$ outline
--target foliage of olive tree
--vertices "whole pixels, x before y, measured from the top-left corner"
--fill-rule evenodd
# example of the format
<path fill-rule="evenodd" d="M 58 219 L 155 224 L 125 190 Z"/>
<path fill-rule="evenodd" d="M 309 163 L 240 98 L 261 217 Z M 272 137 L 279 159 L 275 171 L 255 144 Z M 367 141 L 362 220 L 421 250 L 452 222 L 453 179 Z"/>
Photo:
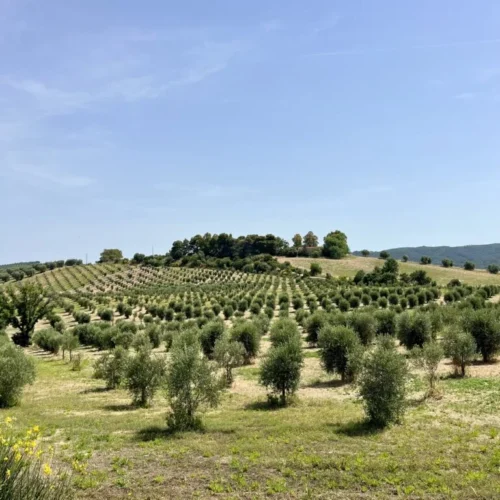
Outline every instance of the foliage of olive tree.
<path fill-rule="evenodd" d="M 467 367 L 472 361 L 477 349 L 475 341 L 471 334 L 460 329 L 450 328 L 445 332 L 443 340 L 444 354 L 451 359 L 455 368 L 455 372 L 463 377 L 465 376 Z"/>
<path fill-rule="evenodd" d="M 10 324 L 18 330 L 13 336 L 13 342 L 23 347 L 28 347 L 31 343 L 31 339 L 36 323 L 50 312 L 53 306 L 53 301 L 46 293 L 41 285 L 31 282 L 25 282 L 15 289 L 12 285 L 8 287 L 0 293 L 0 310 Z"/>
<path fill-rule="evenodd" d="M 225 334 L 222 337 L 218 338 L 214 345 L 213 358 L 224 371 L 225 373 L 226 384 L 229 388 L 233 382 L 233 375 L 232 370 L 236 367 L 240 366 L 244 363 L 245 357 L 245 347 L 239 342 L 230 340 L 229 335 Z"/>

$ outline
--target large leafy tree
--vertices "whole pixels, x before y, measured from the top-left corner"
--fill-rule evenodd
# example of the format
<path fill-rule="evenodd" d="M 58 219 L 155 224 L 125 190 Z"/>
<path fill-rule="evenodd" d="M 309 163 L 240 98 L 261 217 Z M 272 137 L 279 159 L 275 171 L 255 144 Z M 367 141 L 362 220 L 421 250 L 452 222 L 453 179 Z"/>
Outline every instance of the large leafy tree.
<path fill-rule="evenodd" d="M 0 294 L 0 316 L 19 331 L 13 335 L 13 341 L 19 345 L 25 347 L 31 345 L 31 337 L 37 321 L 43 318 L 52 310 L 53 304 L 52 298 L 46 294 L 42 286 L 36 283 L 26 282 L 17 287 L 11 286 Z"/>
<path fill-rule="evenodd" d="M 110 262 L 118 262 L 122 260 L 123 259 L 123 255 L 121 250 L 117 249 L 104 249 L 101 253 L 99 262 L 103 263 Z"/>
<path fill-rule="evenodd" d="M 349 247 L 347 243 L 347 236 L 342 232 L 337 230 L 327 234 L 324 239 L 323 252 L 323 256 L 334 259 L 340 259 L 346 256 L 349 252 Z"/>
<path fill-rule="evenodd" d="M 297 234 L 294 235 L 292 239 L 294 249 L 298 250 L 303 244 L 303 240 L 301 235 L 297 233 Z"/>
<path fill-rule="evenodd" d="M 303 241 L 305 246 L 308 247 L 317 247 L 318 245 L 318 237 L 311 231 L 310 231 L 304 236 Z"/>

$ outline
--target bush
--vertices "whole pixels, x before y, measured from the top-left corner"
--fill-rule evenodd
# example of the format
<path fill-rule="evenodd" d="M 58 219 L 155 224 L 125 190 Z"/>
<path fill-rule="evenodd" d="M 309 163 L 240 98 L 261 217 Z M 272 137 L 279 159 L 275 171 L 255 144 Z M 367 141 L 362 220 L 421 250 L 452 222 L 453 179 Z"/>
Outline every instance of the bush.
<path fill-rule="evenodd" d="M 200 427 L 201 423 L 198 413 L 206 407 L 216 407 L 220 399 L 220 394 L 225 384 L 218 378 L 216 366 L 201 355 L 199 342 L 193 341 L 187 342 L 180 338 L 174 342 L 166 377 L 167 397 L 171 410 L 167 417 L 168 427 L 172 430 L 186 430 Z"/>
<path fill-rule="evenodd" d="M 35 369 L 32 360 L 25 355 L 21 348 L 15 346 L 9 342 L 0 344 L 0 408 L 11 407 L 17 405 L 20 401 L 23 389 L 25 385 L 34 383 L 35 377 Z"/>
<path fill-rule="evenodd" d="M 114 389 L 121 386 L 125 379 L 129 357 L 128 352 L 120 346 L 110 351 L 105 353 L 97 359 L 94 365 L 94 372 L 93 377 L 97 379 L 101 379 L 106 381 L 106 387 L 109 389 Z"/>
<path fill-rule="evenodd" d="M 326 325 L 320 331 L 318 343 L 320 350 L 320 357 L 322 366 L 327 373 L 338 373 L 341 377 L 341 381 L 350 381 L 354 380 L 359 370 L 362 350 L 359 340 L 354 330 L 344 326 L 336 326 Z"/>
<path fill-rule="evenodd" d="M 126 386 L 133 398 L 133 404 L 143 407 L 147 406 L 162 383 L 165 375 L 165 360 L 161 357 L 156 357 L 152 355 L 150 346 L 144 346 L 138 350 L 137 354 L 128 361 L 127 365 L 125 379 Z"/>
<path fill-rule="evenodd" d="M 258 354 L 260 346 L 260 340 L 261 336 L 255 323 L 248 321 L 240 321 L 233 326 L 231 330 L 231 340 L 239 342 L 245 347 L 245 363 L 250 363 L 252 359 L 256 357 Z"/>
<path fill-rule="evenodd" d="M 422 256 L 420 260 L 420 263 L 423 265 L 427 265 L 432 263 L 432 259 L 428 256 Z"/>
<path fill-rule="evenodd" d="M 279 395 L 281 404 L 286 405 L 288 398 L 295 393 L 299 385 L 301 370 L 304 364 L 303 355 L 300 344 L 297 339 L 292 339 L 274 346 L 270 348 L 261 365 L 260 378 L 260 383 L 267 388 Z"/>
<path fill-rule="evenodd" d="M 62 342 L 62 336 L 59 332 L 52 328 L 46 328 L 35 333 L 33 337 L 33 341 L 37 346 L 46 351 L 56 354 L 59 352 Z"/>
<path fill-rule="evenodd" d="M 209 359 L 213 359 L 213 353 L 216 341 L 223 336 L 225 331 L 225 327 L 223 321 L 219 320 L 215 320 L 208 323 L 203 327 L 200 336 L 201 347 L 203 352 Z"/>
<path fill-rule="evenodd" d="M 224 335 L 215 342 L 213 357 L 218 364 L 225 372 L 226 385 L 229 387 L 232 385 L 233 381 L 232 369 L 242 365 L 245 359 L 245 347 L 239 342 L 231 341 L 228 335 Z"/>
<path fill-rule="evenodd" d="M 163 330 L 162 326 L 150 324 L 146 326 L 145 333 L 149 340 L 153 348 L 157 348 L 160 346 L 163 335 Z"/>
<path fill-rule="evenodd" d="M 416 346 L 412 350 L 412 355 L 413 361 L 416 366 L 425 370 L 429 385 L 428 395 L 433 397 L 436 393 L 436 383 L 438 379 L 437 371 L 440 361 L 443 359 L 444 353 L 443 349 L 439 343 L 433 341 L 424 343 L 423 347 Z"/>
<path fill-rule="evenodd" d="M 408 377 L 408 371 L 406 360 L 394 349 L 381 344 L 364 360 L 360 381 L 360 392 L 369 421 L 379 427 L 384 427 L 393 422 L 398 422 L 404 413 L 406 405 L 405 399 L 406 393 L 406 384 Z"/>
<path fill-rule="evenodd" d="M 379 307 L 383 309 L 387 308 L 388 304 L 388 301 L 386 297 L 380 297 L 377 302 Z"/>
<path fill-rule="evenodd" d="M 270 338 L 271 344 L 275 347 L 282 344 L 286 343 L 290 341 L 296 341 L 300 344 L 300 334 L 297 323 L 293 320 L 287 318 L 283 318 L 276 321 L 272 326 L 270 332 Z"/>
<path fill-rule="evenodd" d="M 377 328 L 376 333 L 379 335 L 388 335 L 395 336 L 396 332 L 396 315 L 394 311 L 390 310 L 379 310 L 375 311 L 374 315 L 377 322 Z"/>
<path fill-rule="evenodd" d="M 446 356 L 452 359 L 456 374 L 460 373 L 463 378 L 466 373 L 466 367 L 470 364 L 473 359 L 477 349 L 475 341 L 471 334 L 459 329 L 450 329 L 444 333 L 443 343 L 444 351 Z"/>
<path fill-rule="evenodd" d="M 412 314 L 407 312 L 401 314 L 398 319 L 397 326 L 397 334 L 401 344 L 410 350 L 417 346 L 422 347 L 425 342 L 431 341 L 433 337 L 432 332 L 432 324 L 429 315 L 425 313 L 419 312 Z"/>
<path fill-rule="evenodd" d="M 389 258 L 390 256 L 390 254 L 386 251 L 381 251 L 379 254 L 379 258 L 385 260 Z"/>
<path fill-rule="evenodd" d="M 497 316 L 493 310 L 489 309 L 478 309 L 480 310 L 467 311 L 462 320 L 462 325 L 465 331 L 471 334 L 475 341 L 478 351 L 482 356 L 484 362 L 491 361 L 500 348 L 500 323 Z"/>
<path fill-rule="evenodd" d="M 86 324 L 90 323 L 91 319 L 91 315 L 90 314 L 83 311 L 76 311 L 73 315 L 73 316 L 75 320 L 78 324 Z"/>
<path fill-rule="evenodd" d="M 487 268 L 488 272 L 492 274 L 498 274 L 500 271 L 500 266 L 499 266 L 495 264 L 490 264 Z"/>
<path fill-rule="evenodd" d="M 321 274 L 322 272 L 322 268 L 319 263 L 313 262 L 315 263 L 311 263 L 310 268 L 310 275 L 313 276 L 317 276 Z"/>
<path fill-rule="evenodd" d="M 226 320 L 227 320 L 232 317 L 233 313 L 234 315 L 234 310 L 232 306 L 230 305 L 226 305 L 223 310 L 223 313 Z"/>
<path fill-rule="evenodd" d="M 373 340 L 376 334 L 377 330 L 377 320 L 372 314 L 368 313 L 355 313 L 350 316 L 349 320 L 349 324 L 352 328 L 357 334 L 363 345 L 369 345 Z"/>
<path fill-rule="evenodd" d="M 442 262 L 442 266 L 446 268 L 450 268 L 453 267 L 453 261 L 449 259 L 443 259 Z"/>
<path fill-rule="evenodd" d="M 113 316 L 113 311 L 110 309 L 100 309 L 97 314 L 101 320 L 110 322 L 113 320 L 114 314 Z"/>
<path fill-rule="evenodd" d="M 324 325 L 326 325 L 328 317 L 326 313 L 322 311 L 317 311 L 312 314 L 307 320 L 306 325 L 306 333 L 307 331 L 306 341 L 311 345 L 316 345 L 318 341 L 319 332 Z"/>
<path fill-rule="evenodd" d="M 470 261 L 466 261 L 464 264 L 464 269 L 466 270 L 473 271 L 475 269 L 475 265 L 474 263 Z"/>

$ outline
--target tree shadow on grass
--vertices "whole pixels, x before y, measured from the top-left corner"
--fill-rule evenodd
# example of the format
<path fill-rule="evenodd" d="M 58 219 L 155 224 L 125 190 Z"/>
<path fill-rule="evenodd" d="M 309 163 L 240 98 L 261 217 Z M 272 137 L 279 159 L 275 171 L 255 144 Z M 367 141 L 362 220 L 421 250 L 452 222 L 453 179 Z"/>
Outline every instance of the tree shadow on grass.
<path fill-rule="evenodd" d="M 165 427 L 155 426 L 151 426 L 138 430 L 135 435 L 135 439 L 138 441 L 145 442 L 154 441 L 160 439 L 172 439 L 176 433 L 172 430 Z"/>
<path fill-rule="evenodd" d="M 258 411 L 278 411 L 288 407 L 280 404 L 268 401 L 255 401 L 245 405 L 245 410 Z"/>
<path fill-rule="evenodd" d="M 108 405 L 104 405 L 103 409 L 109 411 L 121 412 L 126 411 L 131 411 L 136 410 L 140 407 L 130 404 L 112 404 Z"/>
<path fill-rule="evenodd" d="M 336 433 L 345 435 L 351 437 L 368 436 L 380 434 L 384 429 L 376 426 L 365 420 L 360 421 L 354 421 L 343 424 L 327 424 L 327 426 L 333 428 Z"/>
<path fill-rule="evenodd" d="M 112 390 L 106 387 L 90 387 L 92 388 L 88 388 L 81 391 L 81 394 L 104 393 L 109 392 Z"/>
<path fill-rule="evenodd" d="M 348 385 L 348 383 L 344 381 L 336 379 L 332 380 L 324 381 L 315 381 L 309 384 L 302 386 L 305 388 L 316 388 L 320 389 L 333 388 L 338 388 L 343 386 Z"/>

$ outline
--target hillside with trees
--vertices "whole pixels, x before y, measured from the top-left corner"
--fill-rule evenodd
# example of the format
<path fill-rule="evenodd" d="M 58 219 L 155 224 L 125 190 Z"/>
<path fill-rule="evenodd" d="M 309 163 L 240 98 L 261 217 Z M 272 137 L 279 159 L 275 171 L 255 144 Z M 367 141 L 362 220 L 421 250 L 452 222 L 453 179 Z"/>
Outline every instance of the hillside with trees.
<path fill-rule="evenodd" d="M 422 257 L 429 257 L 433 263 L 440 265 L 444 261 L 451 261 L 455 267 L 463 267 L 467 261 L 473 262 L 477 268 L 481 268 L 485 269 L 490 265 L 500 265 L 500 243 L 495 243 L 491 244 L 458 246 L 433 246 L 403 247 L 384 249 L 394 258 L 400 260 L 406 255 L 410 261 L 421 262 Z M 380 251 L 369 251 L 369 256 L 379 256 Z M 363 256 L 365 251 L 354 251 L 353 254 L 359 256 Z"/>

